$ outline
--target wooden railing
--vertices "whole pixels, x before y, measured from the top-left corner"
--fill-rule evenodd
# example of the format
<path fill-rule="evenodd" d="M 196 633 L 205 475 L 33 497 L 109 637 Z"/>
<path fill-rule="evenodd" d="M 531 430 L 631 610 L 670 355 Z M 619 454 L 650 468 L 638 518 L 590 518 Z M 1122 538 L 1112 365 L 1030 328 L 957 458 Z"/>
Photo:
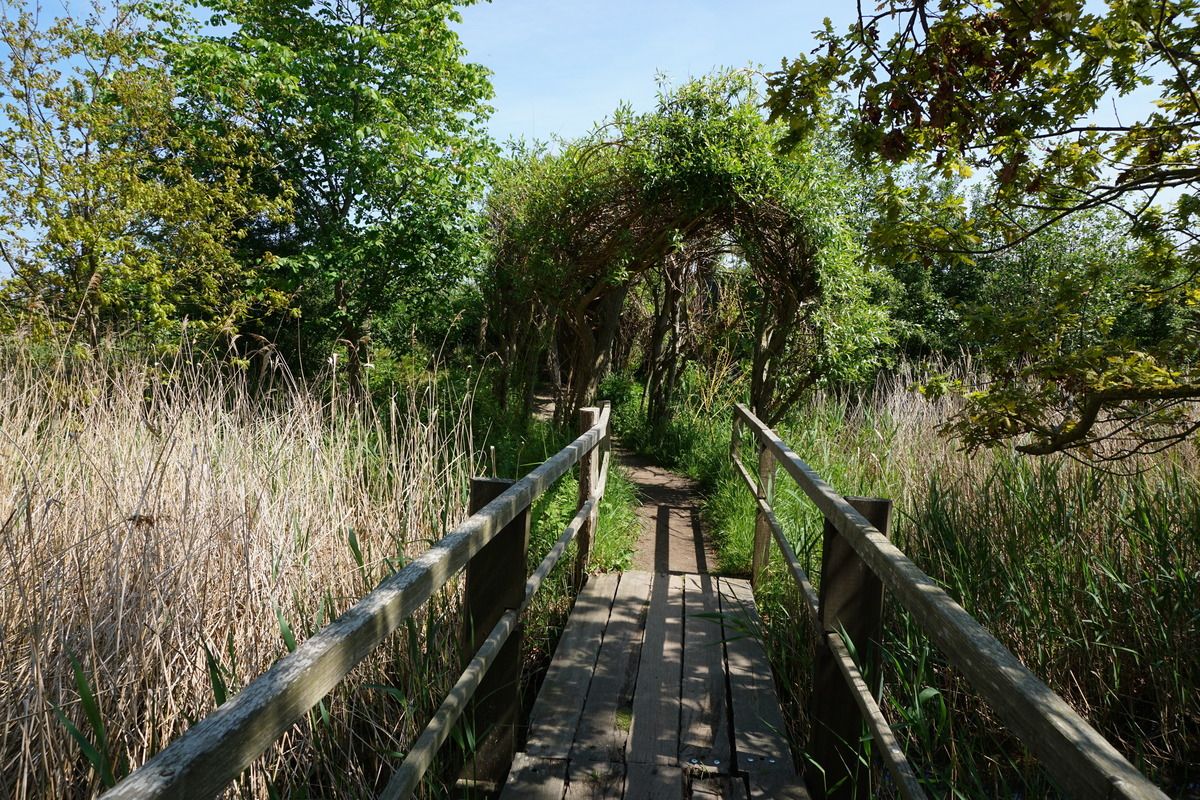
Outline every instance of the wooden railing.
<path fill-rule="evenodd" d="M 464 671 L 385 788 L 384 798 L 403 798 L 411 795 L 471 700 L 479 693 L 473 715 L 477 737 L 483 729 L 514 724 L 520 709 L 520 616 L 573 540 L 579 540 L 573 574 L 576 591 L 582 585 L 610 460 L 609 405 L 584 409 L 580 413 L 581 434 L 575 440 L 517 482 L 475 478 L 471 488 L 471 516 L 423 554 L 386 579 L 330 625 L 319 631 L 104 795 L 112 800 L 132 798 L 210 798 L 232 782 L 300 718 L 322 700 L 357 664 L 465 567 Z M 526 577 L 530 505 L 578 462 L 580 468 L 578 511 L 533 574 Z"/>
<path fill-rule="evenodd" d="M 869 782 L 862 773 L 859 744 L 864 723 L 900 795 L 910 800 L 927 796 L 880 708 L 881 674 L 879 667 L 884 591 L 894 598 L 1038 760 L 1058 787 L 1073 798 L 1167 799 L 1165 795 L 927 575 L 886 538 L 890 501 L 840 496 L 745 406 L 738 404 L 734 413 L 731 459 L 758 503 L 753 554 L 753 577 L 756 585 L 769 559 L 771 538 L 776 542 L 805 602 L 817 637 L 810 714 L 812 721 L 810 754 L 825 776 L 808 784 L 815 797 L 868 797 Z M 819 593 L 815 590 L 775 515 L 772 504 L 776 467 L 781 466 L 820 510 L 825 519 Z M 758 444 L 758 479 L 747 469 L 740 456 L 743 425 Z"/>

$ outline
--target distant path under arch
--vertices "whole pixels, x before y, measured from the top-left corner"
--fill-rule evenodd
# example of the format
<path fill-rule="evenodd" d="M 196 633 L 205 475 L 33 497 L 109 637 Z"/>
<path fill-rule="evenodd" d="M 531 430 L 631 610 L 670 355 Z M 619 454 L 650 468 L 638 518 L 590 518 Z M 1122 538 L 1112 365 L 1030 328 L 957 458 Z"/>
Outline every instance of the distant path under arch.
<path fill-rule="evenodd" d="M 640 503 L 636 511 L 642 527 L 633 553 L 632 570 L 654 573 L 706 574 L 718 572 L 715 549 L 702 519 L 700 490 L 697 482 L 659 466 L 647 457 L 630 452 L 618 444 L 614 449 L 617 464 L 621 466 L 637 490 Z M 534 402 L 534 413 L 537 418 L 549 421 L 553 418 L 555 407 L 553 399 L 546 395 L 536 395 Z"/>
<path fill-rule="evenodd" d="M 698 484 L 692 479 L 679 475 L 654 464 L 650 459 L 617 448 L 617 463 L 623 467 L 638 490 L 640 504 L 637 511 L 642 527 L 634 552 L 632 566 L 634 570 L 656 573 L 678 573 L 701 574 L 718 572 L 715 550 L 701 518 L 701 500 Z"/>

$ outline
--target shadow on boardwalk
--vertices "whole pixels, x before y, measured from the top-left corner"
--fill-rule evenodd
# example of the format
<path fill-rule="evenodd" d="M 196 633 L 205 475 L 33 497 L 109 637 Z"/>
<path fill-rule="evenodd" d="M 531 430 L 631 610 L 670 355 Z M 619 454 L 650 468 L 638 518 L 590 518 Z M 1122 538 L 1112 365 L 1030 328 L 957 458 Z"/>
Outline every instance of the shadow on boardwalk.
<path fill-rule="evenodd" d="M 715 552 L 701 520 L 699 486 L 695 481 L 666 470 L 644 457 L 619 449 L 617 453 L 618 461 L 638 490 L 641 503 L 637 511 L 642 527 L 633 558 L 633 569 L 650 572 L 700 574 L 718 571 Z"/>

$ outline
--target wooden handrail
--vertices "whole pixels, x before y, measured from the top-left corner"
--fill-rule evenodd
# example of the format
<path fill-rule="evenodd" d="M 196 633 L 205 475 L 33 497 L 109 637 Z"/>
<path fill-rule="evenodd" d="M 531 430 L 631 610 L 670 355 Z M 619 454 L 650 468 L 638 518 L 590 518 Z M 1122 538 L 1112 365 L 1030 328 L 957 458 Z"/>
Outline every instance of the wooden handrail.
<path fill-rule="evenodd" d="M 317 632 L 225 703 L 190 728 L 168 746 L 103 795 L 104 800 L 124 800 L 134 798 L 208 798 L 217 795 L 299 719 L 325 697 L 367 655 L 449 581 L 502 529 L 575 465 L 599 447 L 607 445 L 610 413 L 606 403 L 597 423 L 459 525 L 427 551 L 390 576 L 329 625 Z M 472 660 L 461 682 L 477 684 L 485 669 Z M 476 654 L 486 661 L 503 642 L 493 643 L 495 629 Z M 600 497 L 596 495 L 584 518 L 594 518 Z M 556 562 L 566 548 L 565 544 L 552 550 Z M 453 697 L 468 700 L 471 693 L 463 691 Z M 542 581 L 533 584 L 534 592 Z"/>
<path fill-rule="evenodd" d="M 746 407 L 739 403 L 735 408 L 731 456 L 754 496 L 762 497 L 762 490 L 742 463 L 739 454 L 739 426 L 744 423 L 759 442 L 788 473 L 894 597 L 1036 757 L 1053 780 L 1071 796 L 1082 798 L 1127 798 L 1131 800 L 1166 800 L 1166 795 L 1128 762 L 1115 748 L 939 586 L 872 525 Z M 805 590 L 806 606 L 811 606 L 811 586 L 792 553 L 788 559 L 791 571 Z M 777 540 L 785 539 L 768 503 Z"/>

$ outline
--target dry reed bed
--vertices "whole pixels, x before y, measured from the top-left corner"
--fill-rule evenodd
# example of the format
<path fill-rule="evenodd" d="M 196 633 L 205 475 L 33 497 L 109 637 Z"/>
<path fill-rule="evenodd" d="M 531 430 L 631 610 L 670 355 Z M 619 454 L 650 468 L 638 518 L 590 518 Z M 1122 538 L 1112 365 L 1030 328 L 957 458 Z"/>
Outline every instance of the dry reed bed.
<path fill-rule="evenodd" d="M 914 376 L 904 375 L 855 402 L 823 396 L 783 430 L 784 438 L 842 493 L 891 497 L 895 503 L 892 536 L 899 546 L 1144 770 L 1175 792 L 1195 791 L 1196 763 L 1200 756 L 1200 527 L 1200 447 L 1193 441 L 1161 455 L 1119 465 L 1127 474 L 1108 474 L 1063 457 L 1028 458 L 1000 448 L 967 454 L 936 431 L 954 408 L 948 401 L 930 401 L 909 390 Z M 967 685 L 893 604 L 889 615 L 885 662 L 888 711 L 935 796 L 1045 796 L 1055 790 Z M 784 480 L 779 503 L 815 574 L 819 573 L 820 516 Z M 774 607 L 776 634 L 801 630 L 782 594 Z M 803 637 L 797 636 L 782 657 L 797 676 L 805 673 Z M 748 530 L 751 517 L 743 511 L 741 527 Z"/>
<path fill-rule="evenodd" d="M 134 364 L 84 362 L 50 369 L 21 356 L 6 356 L 0 368 L 0 651 L 0 798 L 86 797 L 146 758 L 283 654 L 290 638 L 302 639 L 351 604 L 407 555 L 422 551 L 453 521 L 463 517 L 472 453 L 469 397 L 447 397 L 436 379 L 411 389 L 382 412 L 357 410 L 279 379 L 271 392 L 253 391 L 245 376 L 184 368 L 167 373 Z M 243 780 L 238 793 L 254 796 L 304 787 L 312 794 L 352 795 L 377 784 L 386 767 L 375 754 L 399 751 L 439 694 L 450 669 L 435 654 L 452 652 L 451 598 L 441 598 L 439 611 L 414 622 L 334 695 L 325 709 L 302 722 Z"/>

